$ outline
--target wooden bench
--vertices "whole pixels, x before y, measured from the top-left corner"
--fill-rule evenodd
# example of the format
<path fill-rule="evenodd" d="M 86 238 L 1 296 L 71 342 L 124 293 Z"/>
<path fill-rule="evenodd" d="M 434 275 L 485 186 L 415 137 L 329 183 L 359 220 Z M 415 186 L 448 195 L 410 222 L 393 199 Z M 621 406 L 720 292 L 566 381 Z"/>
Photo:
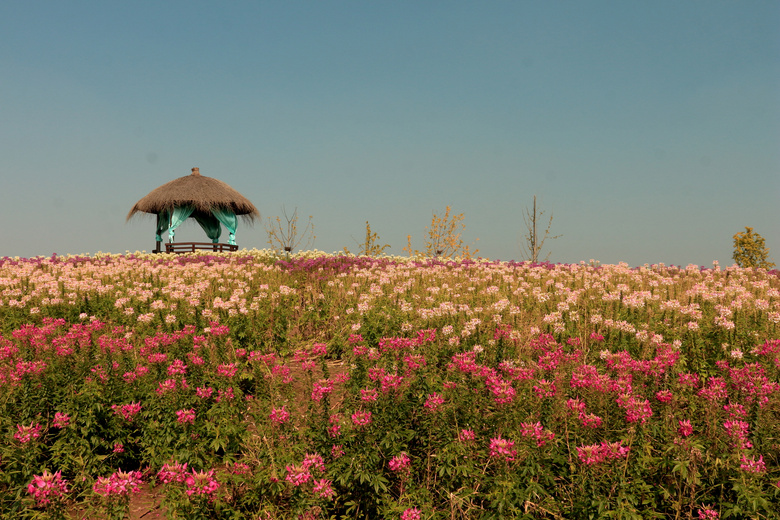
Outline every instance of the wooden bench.
<path fill-rule="evenodd" d="M 225 252 L 232 252 L 238 250 L 238 245 L 234 245 L 222 243 L 198 242 L 180 242 L 176 243 L 165 243 L 165 253 L 174 253 L 179 254 L 200 251 Z M 162 251 L 154 251 L 158 253 Z"/>

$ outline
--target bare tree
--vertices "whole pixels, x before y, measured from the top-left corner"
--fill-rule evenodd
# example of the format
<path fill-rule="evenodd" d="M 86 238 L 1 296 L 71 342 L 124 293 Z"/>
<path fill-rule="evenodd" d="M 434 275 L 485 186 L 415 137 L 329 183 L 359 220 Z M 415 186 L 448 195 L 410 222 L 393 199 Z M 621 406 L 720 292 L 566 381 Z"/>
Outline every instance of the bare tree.
<path fill-rule="evenodd" d="M 522 253 L 524 260 L 529 260 L 533 263 L 538 263 L 539 259 L 539 255 L 547 239 L 556 239 L 564 235 L 549 236 L 553 217 L 551 212 L 549 220 L 543 234 L 539 234 L 538 227 L 541 223 L 544 211 L 537 212 L 536 197 L 534 194 L 532 210 L 526 209 L 523 218 L 528 234 L 524 236 L 524 242 L 521 246 Z M 548 261 L 550 254 L 549 251 L 543 261 Z"/>
<path fill-rule="evenodd" d="M 293 212 L 292 216 L 288 216 L 286 210 L 282 207 L 285 223 L 278 215 L 274 220 L 269 217 L 265 226 L 268 237 L 268 244 L 276 251 L 284 251 L 289 256 L 293 250 L 303 242 L 305 247 L 310 247 L 316 237 L 313 233 L 314 226 L 310 215 L 308 221 L 301 234 L 297 226 L 298 217 L 296 208 Z"/>

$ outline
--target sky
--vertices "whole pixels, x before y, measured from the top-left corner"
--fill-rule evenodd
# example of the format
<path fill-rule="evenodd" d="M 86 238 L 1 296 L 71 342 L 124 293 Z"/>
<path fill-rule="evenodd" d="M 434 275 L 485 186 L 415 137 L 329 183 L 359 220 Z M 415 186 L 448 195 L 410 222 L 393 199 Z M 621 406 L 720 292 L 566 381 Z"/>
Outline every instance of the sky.
<path fill-rule="evenodd" d="M 541 257 L 561 264 L 595 260 L 605 264 L 732 265 L 733 235 L 749 226 L 765 238 L 772 259 L 780 265 L 780 4 L 774 1 L 449 1 L 136 1 L 130 2 L 5 0 L 0 11 L 0 257 L 131 252 L 154 249 L 154 216 L 125 218 L 132 205 L 155 188 L 198 167 L 201 174 L 224 181 L 253 202 L 264 220 L 237 229 L 241 248 L 268 248 L 264 222 L 297 209 L 300 228 L 311 214 L 316 237 L 311 248 L 323 251 L 360 250 L 367 220 L 388 253 L 403 255 L 410 234 L 413 248 L 422 249 L 433 214 L 463 214 L 463 242 L 492 260 L 522 260 L 525 218 L 536 196 L 542 224 L 553 218 Z M 193 220 L 177 230 L 176 241 L 207 241 Z"/>

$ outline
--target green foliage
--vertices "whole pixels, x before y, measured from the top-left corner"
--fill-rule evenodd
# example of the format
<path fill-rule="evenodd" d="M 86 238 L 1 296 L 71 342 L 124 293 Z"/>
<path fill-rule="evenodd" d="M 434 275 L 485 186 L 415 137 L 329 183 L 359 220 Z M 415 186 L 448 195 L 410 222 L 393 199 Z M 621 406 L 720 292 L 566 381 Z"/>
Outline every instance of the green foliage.
<path fill-rule="evenodd" d="M 738 232 L 733 236 L 734 244 L 733 258 L 737 265 L 744 268 L 751 268 L 749 267 L 769 269 L 775 267 L 775 264 L 769 260 L 769 248 L 765 246 L 765 241 L 763 237 L 757 233 L 753 233 L 753 228 L 745 226 L 745 232 Z"/>

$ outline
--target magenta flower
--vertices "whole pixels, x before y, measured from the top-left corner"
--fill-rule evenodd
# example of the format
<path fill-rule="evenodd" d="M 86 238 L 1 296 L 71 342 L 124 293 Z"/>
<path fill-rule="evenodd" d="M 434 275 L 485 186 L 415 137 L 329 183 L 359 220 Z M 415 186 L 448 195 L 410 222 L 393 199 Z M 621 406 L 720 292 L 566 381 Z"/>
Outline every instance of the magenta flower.
<path fill-rule="evenodd" d="M 52 425 L 53 427 L 62 429 L 68 426 L 70 420 L 70 416 L 64 413 L 56 412 Z"/>
<path fill-rule="evenodd" d="M 195 412 L 192 408 L 190 409 L 184 409 L 176 411 L 177 421 L 181 424 L 190 424 L 194 423 L 195 417 Z"/>
<path fill-rule="evenodd" d="M 302 466 L 295 465 L 289 466 L 289 464 L 286 468 L 287 474 L 284 480 L 286 480 L 295 486 L 298 487 L 302 485 L 310 480 L 312 476 L 308 469 Z"/>
<path fill-rule="evenodd" d="M 121 415 L 126 421 L 132 422 L 135 416 L 140 412 L 142 408 L 140 403 L 131 402 L 130 404 L 122 405 L 112 405 L 112 409 L 116 415 Z"/>
<path fill-rule="evenodd" d="M 589 445 L 577 447 L 578 456 L 581 462 L 589 466 L 599 464 L 607 460 L 616 459 L 625 459 L 629 455 L 630 448 L 622 445 L 621 441 L 610 443 L 604 441 L 600 444 Z"/>
<path fill-rule="evenodd" d="M 690 420 L 678 420 L 679 426 L 678 432 L 681 436 L 685 437 L 689 436 L 693 433 L 693 429 Z"/>
<path fill-rule="evenodd" d="M 14 434 L 14 438 L 22 444 L 26 444 L 33 440 L 40 437 L 42 428 L 40 424 L 31 422 L 29 426 L 21 425 L 16 425 L 18 431 Z"/>
<path fill-rule="evenodd" d="M 717 520 L 719 517 L 719 513 L 716 511 L 708 507 L 704 507 L 703 509 L 698 509 L 697 512 L 698 518 L 704 520 Z"/>
<path fill-rule="evenodd" d="M 367 402 L 373 402 L 377 401 L 378 397 L 378 390 L 375 388 L 366 388 L 360 390 L 361 394 L 361 400 Z"/>
<path fill-rule="evenodd" d="M 428 395 L 427 399 L 424 406 L 427 410 L 431 412 L 436 412 L 439 407 L 444 403 L 444 398 L 434 392 L 434 393 Z"/>
<path fill-rule="evenodd" d="M 463 443 L 470 442 L 475 440 L 475 434 L 473 430 L 469 429 L 462 429 L 458 434 L 458 440 Z"/>
<path fill-rule="evenodd" d="M 232 378 L 237 372 L 237 367 L 235 363 L 231 363 L 229 364 L 222 364 L 217 367 L 217 375 L 228 378 Z"/>
<path fill-rule="evenodd" d="M 314 453 L 316 454 L 306 454 L 302 463 L 302 466 L 307 469 L 313 468 L 321 472 L 325 471 L 324 459 L 321 455 Z"/>
<path fill-rule="evenodd" d="M 168 375 L 172 376 L 177 375 L 182 375 L 186 373 L 187 365 L 180 360 L 176 359 L 168 366 L 167 371 Z"/>
<path fill-rule="evenodd" d="M 514 447 L 514 441 L 508 440 L 499 436 L 496 438 L 490 440 L 490 456 L 498 458 L 502 457 L 507 461 L 513 461 L 515 458 L 517 453 Z"/>
<path fill-rule="evenodd" d="M 93 492 L 101 496 L 108 497 L 113 495 L 120 496 L 127 496 L 131 493 L 136 493 L 140 491 L 139 486 L 142 482 L 142 476 L 140 472 L 136 471 L 126 472 L 118 471 L 107 477 L 99 477 L 93 486 Z"/>
<path fill-rule="evenodd" d="M 32 482 L 28 483 L 27 491 L 34 499 L 39 507 L 45 507 L 49 505 L 52 500 L 61 500 L 68 491 L 68 487 L 67 480 L 63 479 L 59 471 L 52 474 L 45 470 L 42 475 L 34 475 Z"/>
<path fill-rule="evenodd" d="M 186 494 L 191 496 L 194 495 L 201 495 L 210 496 L 214 494 L 220 486 L 218 482 L 214 477 L 214 470 L 197 472 L 193 470 L 193 471 L 185 475 L 184 481 L 186 486 Z"/>
<path fill-rule="evenodd" d="M 342 445 L 332 445 L 331 454 L 332 458 L 334 459 L 338 459 L 345 455 L 345 452 Z"/>
<path fill-rule="evenodd" d="M 197 387 L 196 390 L 196 395 L 198 398 L 205 399 L 210 398 L 213 393 L 213 388 L 209 387 Z"/>
<path fill-rule="evenodd" d="M 278 409 L 274 408 L 270 411 L 269 417 L 274 424 L 281 425 L 287 422 L 290 417 L 290 413 L 286 410 L 286 406 L 282 406 L 284 407 Z"/>
<path fill-rule="evenodd" d="M 165 484 L 173 482 L 177 482 L 181 483 L 185 481 L 187 470 L 187 463 L 172 462 L 172 463 L 165 463 L 156 476 Z"/>
<path fill-rule="evenodd" d="M 763 460 L 763 454 L 757 460 L 753 457 L 748 459 L 745 455 L 742 455 L 741 460 L 742 464 L 740 466 L 740 470 L 750 473 L 761 474 L 766 472 L 766 468 L 765 464 Z"/>
<path fill-rule="evenodd" d="M 421 520 L 421 511 L 416 508 L 409 508 L 404 511 L 401 515 L 401 520 Z"/>
<path fill-rule="evenodd" d="M 354 425 L 360 427 L 369 425 L 372 421 L 372 414 L 370 411 L 358 410 L 353 413 L 352 417 L 352 421 Z"/>
<path fill-rule="evenodd" d="M 319 496 L 319 497 L 329 499 L 335 497 L 335 492 L 332 488 L 331 480 L 319 479 L 314 482 L 313 492 Z"/>
<path fill-rule="evenodd" d="M 229 401 L 235 399 L 233 387 L 229 387 L 224 390 L 218 390 L 218 394 L 215 400 L 218 403 L 222 402 L 224 399 Z"/>
<path fill-rule="evenodd" d="M 399 473 L 404 473 L 408 472 L 411 468 L 411 462 L 409 456 L 405 452 L 401 452 L 401 453 L 395 456 L 389 461 L 388 465 L 390 469 L 394 472 Z"/>

